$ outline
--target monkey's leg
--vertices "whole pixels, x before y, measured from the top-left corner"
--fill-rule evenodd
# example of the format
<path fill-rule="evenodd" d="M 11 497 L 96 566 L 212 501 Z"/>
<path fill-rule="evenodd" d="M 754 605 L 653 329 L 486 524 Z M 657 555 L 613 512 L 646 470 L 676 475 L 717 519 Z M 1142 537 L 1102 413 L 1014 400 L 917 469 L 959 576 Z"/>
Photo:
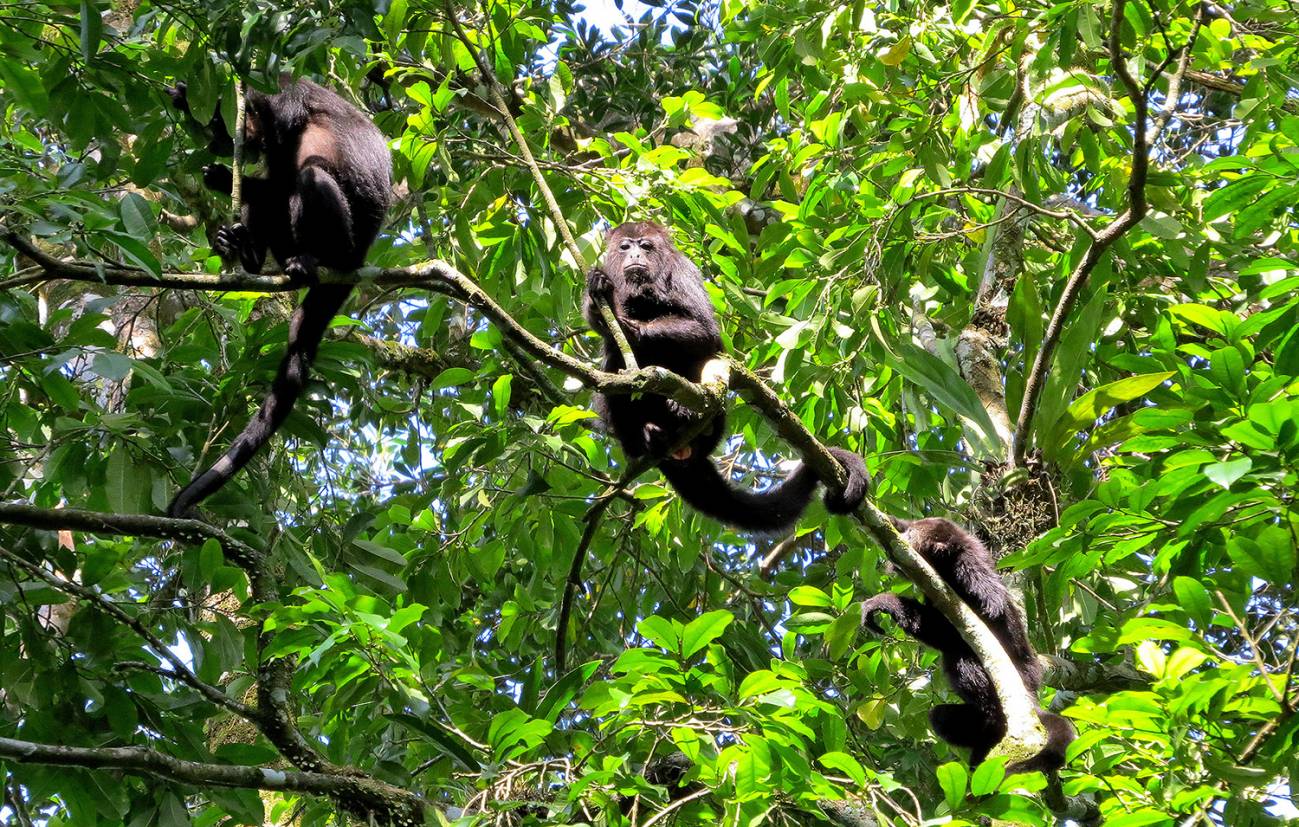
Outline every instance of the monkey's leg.
<path fill-rule="evenodd" d="M 212 249 L 228 264 L 238 263 L 249 273 L 259 273 L 263 267 L 268 247 L 267 237 L 274 234 L 275 225 L 283 226 L 282 218 L 276 221 L 276 212 L 283 213 L 283 208 L 274 209 L 274 191 L 266 179 L 246 176 L 243 180 L 242 222 L 220 227 L 212 240 Z M 204 168 L 204 183 L 210 190 L 230 194 L 232 185 L 232 174 L 229 168 L 219 164 L 213 164 Z"/>
<path fill-rule="evenodd" d="M 1006 728 L 1005 722 L 999 708 L 988 710 L 972 704 L 943 704 L 934 707 L 930 713 L 931 726 L 939 737 L 953 746 L 971 748 L 970 761 L 972 767 L 986 759 L 988 753 L 1004 736 Z"/>
<path fill-rule="evenodd" d="M 357 249 L 351 208 L 346 194 L 333 174 L 322 164 L 309 159 L 299 170 L 296 189 L 289 198 L 289 220 L 297 252 L 284 263 L 285 272 L 291 276 L 314 278 L 317 262 L 338 270 L 355 269 L 363 264 L 363 252 Z"/>

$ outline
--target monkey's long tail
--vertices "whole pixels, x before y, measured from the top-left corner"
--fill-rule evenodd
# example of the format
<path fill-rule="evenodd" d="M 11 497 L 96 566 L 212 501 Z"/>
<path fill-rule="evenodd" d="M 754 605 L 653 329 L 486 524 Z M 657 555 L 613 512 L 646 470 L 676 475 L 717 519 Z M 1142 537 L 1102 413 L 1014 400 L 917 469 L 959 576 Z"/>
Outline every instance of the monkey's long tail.
<path fill-rule="evenodd" d="M 321 340 L 330 323 L 351 292 L 352 285 L 318 284 L 310 288 L 290 319 L 286 351 L 280 363 L 270 390 L 257 413 L 234 440 L 226 453 L 209 468 L 197 476 L 174 497 L 167 510 L 168 516 L 185 517 L 203 500 L 218 490 L 246 465 L 286 420 L 304 389 Z"/>
<path fill-rule="evenodd" d="M 803 462 L 782 482 L 761 492 L 738 488 L 723 476 L 707 456 L 684 462 L 667 461 L 660 464 L 660 470 L 682 498 L 695 509 L 723 523 L 751 531 L 776 532 L 792 526 L 807 507 L 818 483 L 818 476 Z M 849 472 L 849 483 L 843 492 L 826 491 L 825 500 L 828 510 L 835 513 L 847 513 L 855 509 L 865 496 L 869 482 L 864 461 L 857 455 L 839 448 L 829 449 Z"/>
<path fill-rule="evenodd" d="M 783 481 L 759 493 L 737 487 L 724 477 L 710 458 L 701 455 L 697 460 L 682 462 L 667 461 L 660 464 L 660 470 L 682 498 L 692 507 L 708 516 L 726 524 L 751 531 L 774 532 L 791 526 L 806 508 L 817 486 L 817 476 L 803 463 Z"/>

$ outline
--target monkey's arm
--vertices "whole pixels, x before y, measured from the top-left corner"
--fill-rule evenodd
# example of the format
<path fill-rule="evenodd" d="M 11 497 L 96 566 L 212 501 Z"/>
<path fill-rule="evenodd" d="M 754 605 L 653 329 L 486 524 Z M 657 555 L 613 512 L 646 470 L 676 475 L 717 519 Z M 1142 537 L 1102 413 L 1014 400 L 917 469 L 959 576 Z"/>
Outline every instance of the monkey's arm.
<path fill-rule="evenodd" d="M 706 359 L 721 351 L 720 333 L 715 321 L 687 314 L 670 314 L 643 321 L 621 319 L 627 329 L 629 339 L 634 346 L 661 349 L 670 347 L 681 355 Z"/>
<path fill-rule="evenodd" d="M 223 164 L 211 164 L 204 167 L 203 172 L 203 183 L 209 190 L 228 195 L 232 193 L 233 179 L 231 169 Z M 269 183 L 266 178 L 245 175 L 242 179 L 243 194 L 245 202 L 261 200 Z"/>
<path fill-rule="evenodd" d="M 862 622 L 878 632 L 882 631 L 875 619 L 877 612 L 890 615 L 896 624 L 914 638 L 926 645 L 946 653 L 950 652 L 959 643 L 963 643 L 956 629 L 946 617 L 933 608 L 916 600 L 891 593 L 882 593 L 863 601 L 861 608 Z"/>

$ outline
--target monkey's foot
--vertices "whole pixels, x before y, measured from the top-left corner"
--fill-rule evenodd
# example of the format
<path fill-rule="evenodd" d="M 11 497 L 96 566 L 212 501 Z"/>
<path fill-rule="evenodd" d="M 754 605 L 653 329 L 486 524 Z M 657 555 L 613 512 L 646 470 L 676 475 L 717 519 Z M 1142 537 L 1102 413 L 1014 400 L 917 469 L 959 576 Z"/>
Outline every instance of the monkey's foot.
<path fill-rule="evenodd" d="M 228 264 L 240 263 L 248 272 L 258 272 L 261 268 L 261 262 L 254 245 L 251 233 L 243 223 L 236 223 L 231 225 L 225 225 L 218 229 L 212 242 L 212 249 Z"/>
<path fill-rule="evenodd" d="M 314 257 L 304 255 L 291 257 L 284 265 L 284 272 L 294 283 L 311 285 L 318 282 L 318 270 L 317 261 Z"/>

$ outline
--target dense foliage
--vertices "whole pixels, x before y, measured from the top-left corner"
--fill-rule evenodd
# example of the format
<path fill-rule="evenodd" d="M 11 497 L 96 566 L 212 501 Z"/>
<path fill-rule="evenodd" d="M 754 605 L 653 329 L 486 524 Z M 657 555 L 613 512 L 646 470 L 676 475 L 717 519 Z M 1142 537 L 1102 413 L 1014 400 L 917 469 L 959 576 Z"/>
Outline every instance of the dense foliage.
<path fill-rule="evenodd" d="M 461 8 L 418 0 L 212 3 L 86 0 L 0 4 L 0 824 L 318 824 L 350 817 L 512 824 L 929 823 L 1282 824 L 1299 815 L 1289 798 L 1299 775 L 1299 513 L 1294 502 L 1299 445 L 1299 20 L 1283 0 L 913 4 L 884 0 L 690 0 L 600 11 L 626 18 L 607 35 L 572 1 L 495 0 Z M 221 269 L 206 240 L 230 206 L 201 188 L 205 141 L 170 107 L 164 87 L 184 78 L 195 112 L 234 111 L 233 78 L 270 90 L 280 72 L 313 76 L 366 109 L 391 141 L 399 198 L 369 263 L 394 269 L 442 259 L 546 344 L 593 365 L 600 347 L 579 316 L 583 277 L 607 227 L 628 218 L 662 220 L 705 273 L 731 355 L 760 374 L 818 439 L 865 455 L 884 512 L 951 516 L 986 540 L 1023 600 L 1034 646 L 1049 659 L 1043 701 L 1080 730 L 1060 778 L 1005 774 L 998 760 L 972 770 L 928 729 L 927 710 L 950 697 L 933 652 L 901 637 L 862 633 L 857 603 L 878 591 L 908 588 L 859 524 L 812 506 L 794 537 L 744 538 L 686 510 L 654 471 L 622 484 L 624 457 L 593 424 L 590 387 L 529 351 L 464 294 L 377 277 L 363 284 L 321 348 L 312 391 L 265 454 L 204 507 L 213 529 L 147 520 L 243 426 L 281 356 L 291 294 L 235 277 L 221 293 L 194 288 Z M 725 462 L 752 486 L 779 477 L 793 451 L 754 406 L 731 400 Z M 474 57 L 492 73 L 587 261 L 574 260 Z M 700 786 L 674 805 L 641 769 L 679 751 Z M 571 570 L 582 580 L 565 623 L 559 612 Z"/>

